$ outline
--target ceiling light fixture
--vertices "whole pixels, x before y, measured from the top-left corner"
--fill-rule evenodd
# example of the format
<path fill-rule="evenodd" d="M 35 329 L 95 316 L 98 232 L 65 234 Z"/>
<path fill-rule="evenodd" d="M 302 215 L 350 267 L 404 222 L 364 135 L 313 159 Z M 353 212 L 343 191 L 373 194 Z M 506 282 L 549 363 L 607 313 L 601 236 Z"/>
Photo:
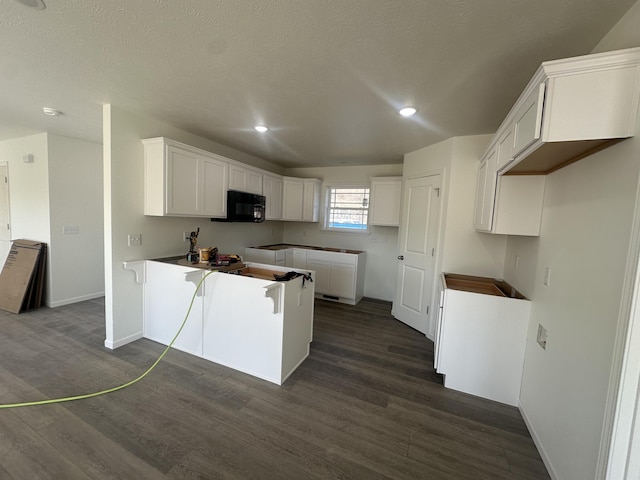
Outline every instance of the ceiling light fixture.
<path fill-rule="evenodd" d="M 63 115 L 63 112 L 60 111 L 56 109 L 48 107 L 43 107 L 42 109 L 44 114 L 50 116 L 58 116 Z"/>
<path fill-rule="evenodd" d="M 267 127 L 263 125 L 257 125 L 253 128 L 257 131 L 261 133 L 267 132 L 269 130 L 268 127 Z"/>
<path fill-rule="evenodd" d="M 18 3 L 28 7 L 31 8 L 38 10 L 42 10 L 46 8 L 46 7 L 43 0 L 14 0 Z"/>
<path fill-rule="evenodd" d="M 405 107 L 400 110 L 399 109 L 399 114 L 404 117 L 409 117 L 413 115 L 417 112 L 417 109 L 413 107 Z"/>

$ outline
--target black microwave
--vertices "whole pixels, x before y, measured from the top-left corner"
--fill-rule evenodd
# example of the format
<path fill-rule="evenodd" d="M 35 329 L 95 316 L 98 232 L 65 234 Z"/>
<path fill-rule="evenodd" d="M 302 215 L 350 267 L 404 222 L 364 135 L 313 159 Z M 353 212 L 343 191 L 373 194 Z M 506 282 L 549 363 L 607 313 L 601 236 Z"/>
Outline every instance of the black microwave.
<path fill-rule="evenodd" d="M 265 196 L 232 190 L 227 190 L 227 219 L 212 219 L 212 221 L 245 222 L 251 222 L 257 223 L 265 221 L 265 212 L 266 200 Z"/>

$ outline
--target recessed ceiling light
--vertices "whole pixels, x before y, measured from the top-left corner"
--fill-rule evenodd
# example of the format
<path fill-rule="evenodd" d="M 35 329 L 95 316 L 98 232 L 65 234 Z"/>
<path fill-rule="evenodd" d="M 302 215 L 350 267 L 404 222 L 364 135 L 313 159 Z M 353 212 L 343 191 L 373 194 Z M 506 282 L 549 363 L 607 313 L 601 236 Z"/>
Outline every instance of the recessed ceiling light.
<path fill-rule="evenodd" d="M 269 130 L 268 127 L 267 127 L 263 125 L 257 125 L 253 128 L 257 131 L 263 133 L 268 131 Z"/>
<path fill-rule="evenodd" d="M 39 10 L 42 10 L 46 8 L 46 7 L 43 0 L 15 0 L 16 2 L 28 7 Z"/>
<path fill-rule="evenodd" d="M 399 109 L 399 114 L 404 117 L 409 117 L 413 115 L 417 112 L 417 109 L 413 107 L 405 107 L 400 110 Z"/>
<path fill-rule="evenodd" d="M 48 107 L 43 107 L 42 109 L 44 114 L 50 116 L 59 116 L 63 114 L 64 113 L 56 109 Z"/>

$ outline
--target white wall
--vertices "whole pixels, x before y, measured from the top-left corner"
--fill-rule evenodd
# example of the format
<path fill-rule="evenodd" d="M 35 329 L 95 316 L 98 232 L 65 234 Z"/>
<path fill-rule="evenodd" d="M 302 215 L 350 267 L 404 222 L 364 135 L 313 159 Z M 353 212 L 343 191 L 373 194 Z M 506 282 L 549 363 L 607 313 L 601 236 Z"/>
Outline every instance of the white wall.
<path fill-rule="evenodd" d="M 558 479 L 576 479 L 594 478 L 601 438 L 616 335 L 619 309 L 640 168 L 638 157 L 640 150 L 640 137 L 624 142 L 549 175 L 547 180 L 540 237 L 535 239 L 511 237 L 507 246 L 505 278 L 532 300 L 532 306 L 521 392 L 522 409 Z M 538 323 L 548 330 L 547 350 L 540 348 L 536 342 Z M 551 267 L 550 286 L 543 285 L 545 267 Z M 518 269 L 514 270 L 514 255 L 520 258 Z"/>
<path fill-rule="evenodd" d="M 444 220 L 440 256 L 441 265 L 439 270 L 447 272 L 494 277 L 502 276 L 506 240 L 504 236 L 487 234 L 476 232 L 473 227 L 477 174 L 479 160 L 491 137 L 490 135 L 477 135 L 479 136 L 456 137 L 405 155 L 404 166 L 404 177 L 408 178 L 423 175 L 431 171 L 442 170 L 446 173 L 443 182 Z"/>
<path fill-rule="evenodd" d="M 636 2 L 599 43 L 593 50 L 592 53 L 596 53 L 640 46 L 640 28 L 638 28 L 640 20 L 640 0 Z"/>
<path fill-rule="evenodd" d="M 369 177 L 392 176 L 402 176 L 402 164 L 391 165 L 354 166 L 288 169 L 286 175 L 307 178 L 319 178 L 323 180 L 321 192 L 320 221 L 316 223 L 284 222 L 284 234 L 283 239 L 285 243 L 349 249 L 366 251 L 366 263 L 364 293 L 366 297 L 392 301 L 395 291 L 395 285 L 398 249 L 397 245 L 398 227 L 370 226 L 370 233 L 344 233 L 322 230 L 326 203 L 326 186 L 351 185 L 369 185 Z"/>
<path fill-rule="evenodd" d="M 26 239 L 50 243 L 49 214 L 49 183 L 47 133 L 41 134 L 0 142 L 0 161 L 8 162 L 10 198 L 11 231 L 12 239 Z M 29 154 L 33 155 L 33 163 L 23 163 L 23 156 Z"/>
<path fill-rule="evenodd" d="M 539 238 L 509 237 L 505 258 L 505 278 L 533 300 L 521 394 L 521 409 L 544 457 L 555 478 L 568 479 L 594 478 L 604 467 L 597 464 L 601 446 L 606 450 L 608 435 L 607 405 L 610 384 L 615 386 L 618 373 L 614 361 L 616 336 L 620 334 L 619 317 L 640 168 L 640 138 L 636 136 L 547 176 L 541 234 Z M 640 45 L 640 3 L 638 1 L 594 50 L 598 52 Z M 540 349 L 535 340 L 539 323 L 548 329 L 547 350 Z M 550 286 L 542 285 L 546 266 L 551 267 Z M 520 256 L 518 268 L 514 268 L 516 255 Z"/>
<path fill-rule="evenodd" d="M 60 136 L 48 134 L 49 171 L 50 236 L 51 240 L 49 276 L 52 280 L 48 305 L 52 307 L 98 297 L 104 295 L 104 253 L 102 159 L 102 145 Z M 65 225 L 78 227 L 78 234 L 64 236 L 63 229 Z"/>
<path fill-rule="evenodd" d="M 443 190 L 442 195 L 443 203 L 442 210 L 443 218 L 435 271 L 494 277 L 501 277 L 503 268 L 506 240 L 504 236 L 484 234 L 476 232 L 473 227 L 473 219 L 479 159 L 486 148 L 491 135 L 480 135 L 476 136 L 455 137 L 404 155 L 404 180 L 439 172 L 442 174 Z M 430 321 L 427 337 L 434 339 L 435 331 L 435 316 Z M 431 304 L 437 304 L 436 291 Z"/>
<path fill-rule="evenodd" d="M 43 133 L 36 135 L 0 142 L 0 161 L 8 161 L 11 227 L 11 236 L 13 240 L 23 238 L 44 242 L 48 245 L 45 297 L 45 304 L 53 307 L 102 295 L 104 288 L 103 270 L 102 193 L 101 145 L 64 137 Z M 62 234 L 62 224 L 79 226 L 79 234 L 71 236 Z M 33 163 L 23 163 L 23 156 L 29 154 L 33 155 Z M 3 252 L 3 262 L 7 255 Z"/>
<path fill-rule="evenodd" d="M 103 123 L 104 133 L 105 259 L 106 346 L 113 348 L 142 336 L 142 286 L 135 283 L 134 274 L 123 269 L 122 261 L 165 257 L 186 254 L 190 245 L 182 241 L 182 233 L 200 227 L 199 246 L 217 246 L 221 252 L 243 254 L 245 246 L 278 242 L 282 240 L 282 222 L 266 222 L 262 224 L 231 224 L 212 222 L 208 219 L 164 217 L 149 217 L 143 215 L 143 146 L 140 139 L 163 136 L 244 162 L 280 173 L 281 169 L 265 161 L 231 149 L 180 130 L 150 117 L 133 114 L 107 104 L 104 108 Z M 127 247 L 127 234 L 142 234 L 142 245 L 138 247 Z"/>

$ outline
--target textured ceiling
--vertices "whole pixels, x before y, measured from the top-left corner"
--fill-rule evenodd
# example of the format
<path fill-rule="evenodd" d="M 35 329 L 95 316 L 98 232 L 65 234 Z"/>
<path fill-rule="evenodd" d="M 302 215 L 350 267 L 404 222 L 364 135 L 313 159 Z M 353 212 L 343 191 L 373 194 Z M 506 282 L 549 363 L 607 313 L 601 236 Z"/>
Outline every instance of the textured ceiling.
<path fill-rule="evenodd" d="M 287 167 L 350 164 L 400 163 L 404 154 L 453 136 L 494 132 L 541 61 L 588 53 L 628 9 L 635 0 L 305 0 L 46 0 L 46 10 L 32 10 L 11 0 L 0 0 L 0 140 L 46 131 L 101 143 L 102 105 L 107 103 L 162 119 L 172 125 Z M 406 103 L 418 107 L 418 115 L 402 119 L 395 110 Z M 44 117 L 42 106 L 56 107 L 66 113 L 60 118 Z M 260 135 L 251 127 L 262 122 L 272 129 Z"/>

